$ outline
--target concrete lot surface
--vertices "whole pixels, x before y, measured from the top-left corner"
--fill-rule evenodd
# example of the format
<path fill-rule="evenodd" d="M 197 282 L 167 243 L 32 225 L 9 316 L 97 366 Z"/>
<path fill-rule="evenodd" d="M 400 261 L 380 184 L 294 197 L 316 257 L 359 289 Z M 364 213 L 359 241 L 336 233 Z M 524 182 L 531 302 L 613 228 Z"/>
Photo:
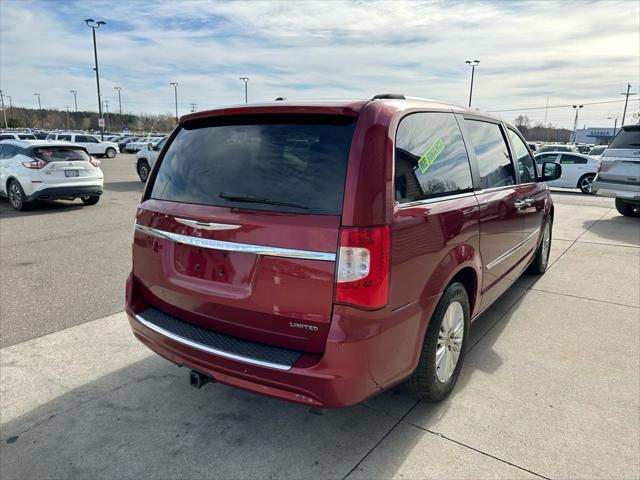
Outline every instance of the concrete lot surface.
<path fill-rule="evenodd" d="M 106 186 L 104 199 L 95 207 L 47 206 L 26 215 L 14 215 L 0 202 L 1 273 L 23 272 L 16 285 L 2 287 L 2 338 L 4 347 L 0 352 L 0 479 L 55 478 L 422 478 L 583 478 L 640 479 L 640 219 L 620 217 L 608 199 L 560 191 L 554 192 L 556 211 L 551 267 L 543 277 L 524 276 L 472 326 L 472 345 L 453 396 L 437 405 L 414 401 L 396 389 L 360 405 L 315 416 L 304 408 L 211 383 L 198 391 L 188 386 L 188 373 L 151 353 L 134 340 L 122 311 L 123 283 L 127 268 L 132 217 L 140 191 L 130 159 L 121 155 L 104 170 L 120 186 Z M 54 294 L 31 299 L 28 291 L 40 282 Z"/>

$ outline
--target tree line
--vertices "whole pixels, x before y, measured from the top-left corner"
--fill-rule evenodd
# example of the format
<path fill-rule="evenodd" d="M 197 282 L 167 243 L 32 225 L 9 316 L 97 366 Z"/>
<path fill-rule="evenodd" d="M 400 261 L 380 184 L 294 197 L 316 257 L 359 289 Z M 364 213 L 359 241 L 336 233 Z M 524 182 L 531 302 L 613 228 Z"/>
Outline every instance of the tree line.
<path fill-rule="evenodd" d="M 552 125 L 545 126 L 542 122 L 537 122 L 532 126 L 529 118 L 525 115 L 520 115 L 514 119 L 513 123 L 528 141 L 538 141 L 566 143 L 570 141 L 572 131 L 565 128 L 557 128 Z"/>
<path fill-rule="evenodd" d="M 7 123 L 10 128 L 29 128 L 49 130 L 77 130 L 94 131 L 99 130 L 98 119 L 98 113 L 89 111 L 70 111 L 54 109 L 36 109 L 17 107 L 6 107 L 5 111 Z M 118 113 L 107 113 L 102 112 L 105 119 L 105 131 L 119 132 L 123 128 L 128 128 L 133 131 L 147 131 L 170 132 L 176 125 L 175 117 L 168 114 L 123 113 L 121 117 Z M 5 126 L 4 117 L 0 117 L 0 128 Z"/>

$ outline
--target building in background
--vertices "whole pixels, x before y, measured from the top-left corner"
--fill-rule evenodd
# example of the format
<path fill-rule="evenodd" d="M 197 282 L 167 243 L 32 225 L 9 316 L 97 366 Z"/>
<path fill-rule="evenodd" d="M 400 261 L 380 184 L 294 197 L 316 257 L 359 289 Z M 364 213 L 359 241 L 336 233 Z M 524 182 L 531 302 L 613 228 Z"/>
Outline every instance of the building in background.
<path fill-rule="evenodd" d="M 609 144 L 613 138 L 613 126 L 608 127 L 597 127 L 578 129 L 576 131 L 575 143 L 592 144 L 600 145 L 603 144 Z"/>

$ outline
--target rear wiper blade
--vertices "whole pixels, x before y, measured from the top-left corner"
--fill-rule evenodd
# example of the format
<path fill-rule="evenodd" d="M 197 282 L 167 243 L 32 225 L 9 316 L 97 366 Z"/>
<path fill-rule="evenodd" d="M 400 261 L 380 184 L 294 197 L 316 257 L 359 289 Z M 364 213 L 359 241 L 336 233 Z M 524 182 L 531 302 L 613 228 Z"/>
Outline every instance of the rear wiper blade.
<path fill-rule="evenodd" d="M 230 201 L 239 202 L 258 203 L 297 208 L 304 209 L 308 209 L 308 206 L 296 203 L 288 202 L 283 202 L 274 200 L 264 197 L 258 197 L 242 195 L 238 195 L 221 192 L 219 197 Z"/>

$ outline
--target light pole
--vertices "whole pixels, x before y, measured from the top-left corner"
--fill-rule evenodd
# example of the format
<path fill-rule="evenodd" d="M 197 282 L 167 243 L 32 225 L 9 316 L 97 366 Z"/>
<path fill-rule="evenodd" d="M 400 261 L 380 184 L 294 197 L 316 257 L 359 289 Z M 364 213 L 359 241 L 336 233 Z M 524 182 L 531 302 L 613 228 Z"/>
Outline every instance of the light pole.
<path fill-rule="evenodd" d="M 40 94 L 38 93 L 34 93 L 35 97 L 36 95 L 38 99 L 38 108 L 39 112 L 38 116 L 40 125 L 40 128 L 42 128 L 42 114 L 41 103 Z"/>
<path fill-rule="evenodd" d="M 99 116 L 99 126 L 101 134 L 101 140 L 104 140 L 104 120 L 102 117 L 102 106 L 100 90 L 98 62 L 96 40 L 96 30 L 102 26 L 106 25 L 106 22 L 102 21 L 95 21 L 89 18 L 84 20 L 87 26 L 92 29 L 93 44 L 94 52 L 94 59 L 95 65 L 94 69 L 96 74 L 97 94 L 98 98 Z"/>
<path fill-rule="evenodd" d="M 614 119 L 614 124 L 612 136 L 612 140 L 616 135 L 617 125 L 617 117 L 607 117 L 608 120 Z"/>
<path fill-rule="evenodd" d="M 70 90 L 69 93 L 72 93 L 74 98 L 75 113 L 79 112 L 78 111 L 77 106 L 77 91 L 75 90 Z"/>
<path fill-rule="evenodd" d="M 118 91 L 119 108 L 120 128 L 121 134 L 123 130 L 122 108 L 121 99 L 121 87 L 117 86 L 113 88 Z"/>
<path fill-rule="evenodd" d="M 175 109 L 175 114 L 176 122 L 177 124 L 179 120 L 178 117 L 178 113 L 177 94 L 177 87 L 178 83 L 176 82 L 170 82 L 169 85 L 172 85 L 174 88 Z"/>
<path fill-rule="evenodd" d="M 474 79 L 475 67 L 481 62 L 478 60 L 468 60 L 464 62 L 469 65 L 472 69 L 470 88 L 469 97 L 469 101 L 468 106 L 471 107 L 472 96 Z"/>
<path fill-rule="evenodd" d="M 0 100 L 4 118 L 5 128 L 8 128 L 8 125 L 6 112 L 4 102 L 4 97 L 2 92 L 0 89 Z"/>
<path fill-rule="evenodd" d="M 245 98 L 245 103 L 248 103 L 248 85 L 249 77 L 239 77 L 239 81 L 240 80 L 244 82 Z"/>
<path fill-rule="evenodd" d="M 630 93 L 631 84 L 628 83 L 626 92 L 621 93 L 621 95 L 625 95 L 625 103 L 622 117 L 621 126 L 624 126 L 625 118 L 627 109 L 628 101 L 630 95 L 636 95 L 636 93 Z"/>
<path fill-rule="evenodd" d="M 66 110 L 67 126 L 67 130 L 70 130 L 69 110 L 69 106 L 65 106 Z"/>
<path fill-rule="evenodd" d="M 573 131 L 572 142 L 575 143 L 576 141 L 576 134 L 578 119 L 578 114 L 579 110 L 583 108 L 583 105 L 573 105 L 572 107 L 575 111 L 575 115 Z"/>
<path fill-rule="evenodd" d="M 111 130 L 110 129 L 109 118 L 109 112 L 108 107 L 110 102 L 109 100 L 105 100 L 104 102 L 105 106 L 105 110 L 106 126 L 107 131 Z"/>
<path fill-rule="evenodd" d="M 9 101 L 9 119 L 13 124 L 13 110 L 12 101 L 12 97 L 8 95 L 5 95 L 6 99 L 7 97 Z"/>

